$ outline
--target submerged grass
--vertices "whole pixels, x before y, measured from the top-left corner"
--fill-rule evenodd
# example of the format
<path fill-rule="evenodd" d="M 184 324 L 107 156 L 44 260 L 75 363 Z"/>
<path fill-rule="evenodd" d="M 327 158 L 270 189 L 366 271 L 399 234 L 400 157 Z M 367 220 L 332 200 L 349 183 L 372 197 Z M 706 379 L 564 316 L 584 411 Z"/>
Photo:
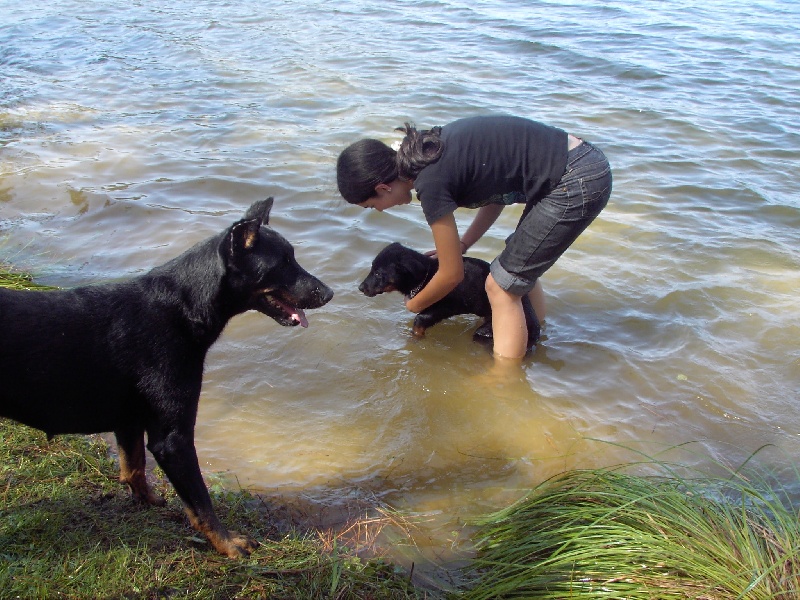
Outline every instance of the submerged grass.
<path fill-rule="evenodd" d="M 463 597 L 469 600 L 492 598 L 534 598 L 719 599 L 787 599 L 800 597 L 800 524 L 786 494 L 776 494 L 764 478 L 754 482 L 737 471 L 724 478 L 701 477 L 689 479 L 676 476 L 671 464 L 653 464 L 665 471 L 665 476 L 639 476 L 627 474 L 621 468 L 566 472 L 541 484 L 521 501 L 478 522 L 478 557 L 472 568 L 472 584 Z"/>

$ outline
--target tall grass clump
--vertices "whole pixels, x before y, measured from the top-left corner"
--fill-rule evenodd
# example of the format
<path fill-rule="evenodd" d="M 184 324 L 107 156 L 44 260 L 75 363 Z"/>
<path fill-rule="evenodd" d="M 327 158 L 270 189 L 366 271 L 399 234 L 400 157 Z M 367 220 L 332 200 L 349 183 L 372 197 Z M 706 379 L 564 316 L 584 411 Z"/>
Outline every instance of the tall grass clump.
<path fill-rule="evenodd" d="M 725 478 L 701 477 L 689 479 L 678 477 L 669 465 L 655 464 L 668 474 L 645 476 L 629 475 L 620 468 L 566 472 L 542 483 L 526 497 L 510 507 L 479 520 L 477 538 L 478 557 L 471 572 L 471 585 L 463 597 L 469 600 L 493 598 L 546 598 L 705 599 L 784 599 L 800 597 L 800 525 L 785 492 L 774 492 L 762 477 L 755 484 L 738 471 Z"/>

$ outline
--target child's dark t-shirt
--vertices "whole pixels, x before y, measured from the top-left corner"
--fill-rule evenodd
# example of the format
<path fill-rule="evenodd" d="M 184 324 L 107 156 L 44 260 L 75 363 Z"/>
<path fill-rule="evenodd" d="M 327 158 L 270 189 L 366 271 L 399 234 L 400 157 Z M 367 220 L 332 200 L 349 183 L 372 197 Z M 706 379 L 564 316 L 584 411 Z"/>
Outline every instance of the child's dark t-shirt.
<path fill-rule="evenodd" d="M 441 135 L 444 142 L 444 151 L 439 160 L 423 169 L 415 180 L 415 186 L 427 221 L 430 225 L 459 207 L 476 208 L 493 203 L 505 204 L 534 202 L 548 194 L 564 175 L 567 159 L 567 133 L 561 129 L 519 117 L 503 116 L 482 116 L 458 120 L 443 127 Z"/>

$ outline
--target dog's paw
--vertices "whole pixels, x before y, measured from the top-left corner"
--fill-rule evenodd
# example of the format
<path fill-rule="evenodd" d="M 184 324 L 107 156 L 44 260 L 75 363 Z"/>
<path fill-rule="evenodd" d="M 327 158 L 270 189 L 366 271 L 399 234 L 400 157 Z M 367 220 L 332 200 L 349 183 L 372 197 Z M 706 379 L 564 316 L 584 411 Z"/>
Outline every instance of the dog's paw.
<path fill-rule="evenodd" d="M 152 506 L 158 507 L 162 507 L 167 505 L 166 499 L 161 496 L 156 494 L 151 491 L 145 498 L 138 498 L 139 500 L 148 504 Z"/>
<path fill-rule="evenodd" d="M 142 477 L 134 477 L 127 480 L 121 480 L 128 484 L 134 499 L 139 502 L 153 506 L 161 507 L 166 505 L 166 500 L 162 497 L 153 492 L 150 486 L 146 481 L 143 475 Z"/>
<path fill-rule="evenodd" d="M 215 547 L 220 553 L 234 559 L 244 558 L 250 555 L 250 553 L 258 547 L 258 542 L 249 536 L 230 531 L 226 539 L 221 539 L 216 541 L 212 540 Z"/>

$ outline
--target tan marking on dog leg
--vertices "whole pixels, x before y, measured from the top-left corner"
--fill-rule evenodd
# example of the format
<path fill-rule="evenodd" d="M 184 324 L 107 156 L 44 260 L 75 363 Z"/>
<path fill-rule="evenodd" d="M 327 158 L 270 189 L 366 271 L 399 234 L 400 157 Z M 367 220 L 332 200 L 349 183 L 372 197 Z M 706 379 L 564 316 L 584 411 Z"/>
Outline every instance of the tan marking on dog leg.
<path fill-rule="evenodd" d="M 227 530 L 213 513 L 206 522 L 201 518 L 189 507 L 185 507 L 185 511 L 192 526 L 207 537 L 217 552 L 231 558 L 241 558 L 249 556 L 252 550 L 258 547 L 258 542 L 246 535 Z"/>
<path fill-rule="evenodd" d="M 154 506 L 164 506 L 166 503 L 165 499 L 155 494 L 147 481 L 146 474 L 146 458 L 143 437 L 136 445 L 131 456 L 121 445 L 118 448 L 120 467 L 120 474 L 119 479 L 121 483 L 128 485 L 134 497 L 138 500 Z"/>

